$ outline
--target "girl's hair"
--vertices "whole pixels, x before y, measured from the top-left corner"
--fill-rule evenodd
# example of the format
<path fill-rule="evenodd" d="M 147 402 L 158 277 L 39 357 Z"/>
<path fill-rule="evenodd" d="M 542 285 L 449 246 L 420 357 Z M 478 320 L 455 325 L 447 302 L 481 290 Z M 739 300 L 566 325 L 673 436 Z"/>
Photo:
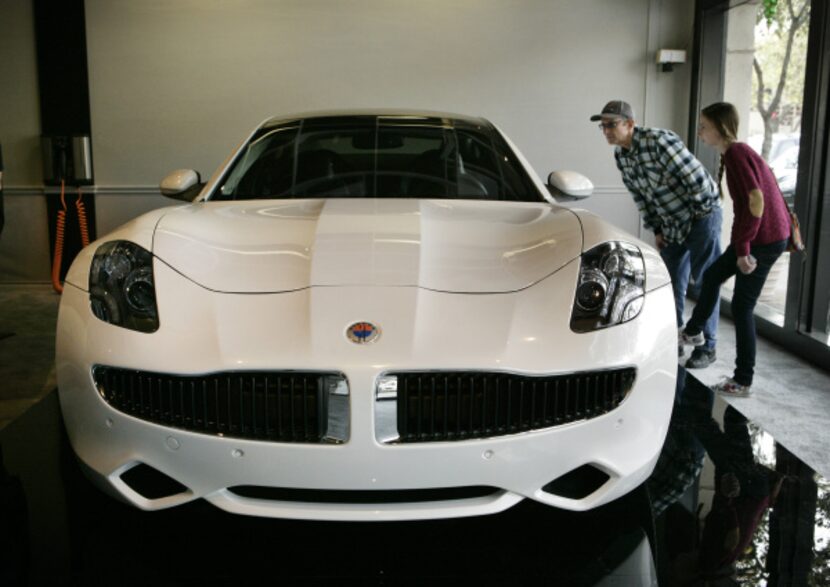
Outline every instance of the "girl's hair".
<path fill-rule="evenodd" d="M 739 124 L 739 116 L 737 110 L 731 103 L 725 102 L 716 102 L 704 108 L 701 113 L 707 120 L 711 122 L 715 129 L 727 142 L 736 142 Z M 721 197 L 723 197 L 722 181 L 725 169 L 725 165 L 723 157 L 721 155 L 718 173 L 718 183 L 721 193 Z"/>

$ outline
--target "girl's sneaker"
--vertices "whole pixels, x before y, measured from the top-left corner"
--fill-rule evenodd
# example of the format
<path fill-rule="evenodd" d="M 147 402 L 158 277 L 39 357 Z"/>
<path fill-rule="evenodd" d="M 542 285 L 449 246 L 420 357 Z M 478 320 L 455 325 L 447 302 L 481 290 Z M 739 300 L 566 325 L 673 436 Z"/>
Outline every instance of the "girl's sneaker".
<path fill-rule="evenodd" d="M 751 395 L 751 387 L 746 385 L 741 385 L 731 378 L 726 378 L 725 380 L 711 387 L 714 392 L 720 393 L 726 396 L 737 397 L 747 397 Z"/>

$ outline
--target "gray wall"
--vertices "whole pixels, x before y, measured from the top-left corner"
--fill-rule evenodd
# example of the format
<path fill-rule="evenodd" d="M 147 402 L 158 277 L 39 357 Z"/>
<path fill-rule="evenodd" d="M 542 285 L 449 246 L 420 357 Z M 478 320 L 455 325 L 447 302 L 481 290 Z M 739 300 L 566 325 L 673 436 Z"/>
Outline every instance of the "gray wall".
<path fill-rule="evenodd" d="M 164 0 L 86 0 L 87 33 L 98 230 L 100 235 L 145 210 L 165 204 L 155 187 L 162 176 L 174 168 L 193 167 L 207 177 L 251 128 L 269 115 L 318 109 L 392 107 L 440 110 L 481 115 L 498 124 L 516 143 L 542 177 L 554 169 L 575 169 L 588 175 L 597 187 L 596 194 L 582 205 L 631 232 L 640 233 L 639 215 L 622 185 L 609 148 L 589 118 L 610 98 L 629 99 L 645 125 L 672 128 L 683 136 L 688 125 L 689 63 L 670 73 L 659 72 L 653 58 L 657 48 L 691 49 L 694 3 L 683 0 L 426 0 L 417 3 L 401 0 L 254 0 L 189 2 Z M 49 279 L 44 203 L 34 188 L 39 182 L 37 95 L 30 1 L 0 0 L 0 45 L 4 55 L 24 54 L 19 64 L 0 59 L 0 111 L 26 114 L 0 120 L 0 136 L 7 154 L 7 229 L 0 239 L 0 280 Z M 38 243 L 21 252 L 15 245 L 22 231 L 35 236 Z"/>
<path fill-rule="evenodd" d="M 3 146 L 5 199 L 5 225 L 0 238 L 0 281 L 47 281 L 50 274 L 45 199 L 42 194 L 39 139 L 40 128 L 37 76 L 32 3 L 28 0 L 0 0 L 0 142 Z"/>

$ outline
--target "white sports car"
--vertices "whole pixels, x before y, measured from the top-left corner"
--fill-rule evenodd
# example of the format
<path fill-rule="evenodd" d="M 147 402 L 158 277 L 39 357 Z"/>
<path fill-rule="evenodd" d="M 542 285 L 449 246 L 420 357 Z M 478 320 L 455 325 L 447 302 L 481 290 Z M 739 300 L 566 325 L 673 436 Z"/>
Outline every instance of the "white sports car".
<path fill-rule="evenodd" d="M 624 495 L 647 479 L 660 452 L 672 410 L 677 366 L 677 331 L 670 278 L 654 249 L 588 213 L 559 206 L 553 198 L 590 194 L 591 182 L 574 172 L 552 172 L 546 187 L 504 135 L 484 119 L 434 113 L 340 112 L 276 118 L 260 125 L 204 186 L 195 171 L 177 170 L 162 182 L 162 192 L 188 203 L 149 212 L 91 244 L 79 254 L 66 277 L 57 330 L 57 373 L 63 414 L 70 441 L 88 475 L 104 489 L 141 509 L 156 510 L 202 498 L 227 511 L 258 516 L 336 520 L 394 520 L 457 517 L 500 512 L 526 498 L 568 510 L 588 510 Z"/>

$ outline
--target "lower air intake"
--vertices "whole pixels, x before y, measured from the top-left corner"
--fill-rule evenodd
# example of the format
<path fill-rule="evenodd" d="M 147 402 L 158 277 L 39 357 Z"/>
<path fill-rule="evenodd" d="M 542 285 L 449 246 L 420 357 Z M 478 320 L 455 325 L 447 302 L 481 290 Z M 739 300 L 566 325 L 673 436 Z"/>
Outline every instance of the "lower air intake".
<path fill-rule="evenodd" d="M 584 465 L 569 472 L 544 486 L 543 491 L 557 496 L 576 500 L 583 499 L 593 493 L 603 485 L 610 479 L 609 475 L 597 468 L 591 465 Z"/>
<path fill-rule="evenodd" d="M 411 503 L 469 499 L 490 496 L 500 492 L 497 488 L 485 486 L 396 490 L 322 490 L 285 488 L 254 486 L 237 486 L 230 489 L 231 492 L 243 497 L 266 500 L 317 503 L 350 504 L 372 504 Z"/>
<path fill-rule="evenodd" d="M 150 500 L 158 499 L 182 493 L 188 490 L 185 486 L 168 476 L 154 468 L 142 463 L 137 465 L 120 475 L 121 480 L 134 491 L 143 497 Z"/>

